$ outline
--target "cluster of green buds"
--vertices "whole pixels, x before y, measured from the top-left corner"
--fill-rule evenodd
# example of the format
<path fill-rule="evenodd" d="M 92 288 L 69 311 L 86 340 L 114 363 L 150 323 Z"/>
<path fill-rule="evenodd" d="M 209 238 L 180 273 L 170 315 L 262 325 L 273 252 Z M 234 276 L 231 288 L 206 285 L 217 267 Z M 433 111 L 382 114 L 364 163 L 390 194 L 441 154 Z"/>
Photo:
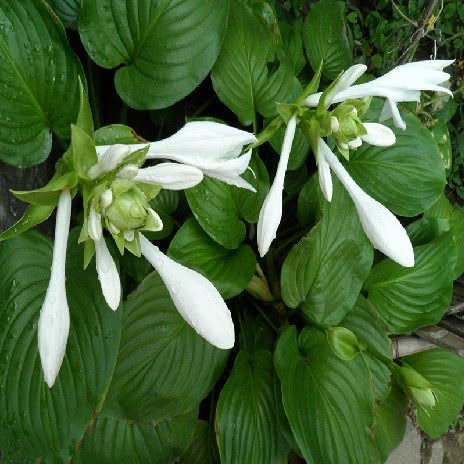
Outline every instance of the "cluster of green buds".
<path fill-rule="evenodd" d="M 434 385 L 431 383 L 418 372 L 408 365 L 404 364 L 404 365 L 395 367 L 394 372 L 398 382 L 402 388 L 416 405 L 423 408 L 433 408 L 437 402 L 437 398 L 434 389 Z"/>

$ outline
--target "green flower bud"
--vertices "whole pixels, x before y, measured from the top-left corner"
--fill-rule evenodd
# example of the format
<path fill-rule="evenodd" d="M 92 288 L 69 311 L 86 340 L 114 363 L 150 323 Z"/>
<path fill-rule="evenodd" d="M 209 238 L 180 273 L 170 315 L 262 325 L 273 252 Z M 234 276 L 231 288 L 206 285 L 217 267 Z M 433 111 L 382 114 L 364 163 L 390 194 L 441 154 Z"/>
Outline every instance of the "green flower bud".
<path fill-rule="evenodd" d="M 434 407 L 436 403 L 436 397 L 434 391 L 434 386 L 418 372 L 414 369 L 405 365 L 403 366 L 398 366 L 394 369 L 397 375 L 399 383 L 412 400 L 417 404 L 424 407 Z"/>
<path fill-rule="evenodd" d="M 326 332 L 328 341 L 335 354 L 340 358 L 347 361 L 352 360 L 359 352 L 363 351 L 367 348 L 363 343 L 359 342 L 355 334 L 349 330 L 343 327 L 328 328 Z"/>
<path fill-rule="evenodd" d="M 143 195 L 135 189 L 130 189 L 114 198 L 110 206 L 106 208 L 105 215 L 108 221 L 118 230 L 122 232 L 140 229 L 144 227 L 147 220 L 149 207 L 147 202 Z"/>

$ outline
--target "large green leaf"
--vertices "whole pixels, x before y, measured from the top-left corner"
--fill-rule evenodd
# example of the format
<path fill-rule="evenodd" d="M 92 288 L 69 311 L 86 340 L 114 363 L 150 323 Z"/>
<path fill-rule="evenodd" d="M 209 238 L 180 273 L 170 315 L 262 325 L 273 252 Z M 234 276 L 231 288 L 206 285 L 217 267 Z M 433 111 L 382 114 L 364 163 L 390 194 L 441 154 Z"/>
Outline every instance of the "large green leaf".
<path fill-rule="evenodd" d="M 218 402 L 216 416 L 217 438 L 222 464 L 269 464 L 277 462 L 278 452 L 278 433 L 276 409 L 274 398 L 274 373 L 273 358 L 270 352 L 262 350 L 251 354 L 242 350 L 237 357 L 230 377 L 222 391 Z"/>
<path fill-rule="evenodd" d="M 168 254 L 178 262 L 201 273 L 212 282 L 224 298 L 230 298 L 239 294 L 244 290 L 254 275 L 256 264 L 256 259 L 253 251 L 249 245 L 242 245 L 236 250 L 228 250 L 212 240 L 192 217 L 179 230 L 171 242 Z"/>
<path fill-rule="evenodd" d="M 67 140 L 70 135 L 70 124 L 76 120 L 79 104 L 79 92 L 78 77 L 83 75 L 81 65 L 69 46 L 62 25 L 43 0 L 26 0 L 20 1 L 0 0 L 0 160 L 13 165 L 25 167 L 39 163 L 46 159 L 52 148 L 52 132 L 61 140 Z"/>
<path fill-rule="evenodd" d="M 455 238 L 456 243 L 457 255 L 456 263 L 454 273 L 454 280 L 461 276 L 464 272 L 464 209 L 456 204 L 451 204 L 448 200 L 445 195 L 442 195 L 438 201 L 425 213 L 425 218 L 433 218 L 439 220 L 444 219 L 448 221 L 451 230 Z"/>
<path fill-rule="evenodd" d="M 238 248 L 244 239 L 246 230 L 245 225 L 240 219 L 239 209 L 237 205 L 229 185 L 214 179 L 206 177 L 200 184 L 185 191 L 186 197 L 190 207 L 195 217 L 201 226 L 211 238 L 226 248 L 230 249 L 234 249 Z"/>
<path fill-rule="evenodd" d="M 37 323 L 40 309 L 44 299 L 50 274 L 52 248 L 50 240 L 35 232 L 23 234 L 0 245 L 0 361 L 0 450 L 10 460 L 37 460 L 42 457 L 43 462 L 68 462 L 85 431 L 99 410 L 115 366 L 120 334 L 120 321 L 121 311 L 112 312 L 104 301 L 94 269 L 82 270 L 83 247 L 75 245 L 78 235 L 76 230 L 71 236 L 67 259 L 67 296 L 70 309 L 71 325 L 66 354 L 55 386 L 50 390 L 44 381 L 37 348 Z"/>
<path fill-rule="evenodd" d="M 384 325 L 367 300 L 363 297 L 359 296 L 353 309 L 345 318 L 340 325 L 352 331 L 360 341 L 365 342 L 369 347 L 388 359 L 392 359 L 392 352 L 391 343 Z M 373 382 L 376 399 L 383 399 L 390 393 L 390 370 L 380 361 L 369 353 L 365 352 L 361 355 L 365 357 L 366 362 L 370 369 L 373 377 Z"/>
<path fill-rule="evenodd" d="M 434 407 L 423 406 L 418 408 L 417 415 L 420 427 L 432 438 L 436 439 L 441 437 L 448 429 L 464 406 L 464 359 L 454 354 L 442 349 L 438 348 L 419 353 L 403 358 L 402 361 L 413 368 L 433 385 L 433 391 L 436 399 L 436 403 Z"/>
<path fill-rule="evenodd" d="M 437 323 L 447 310 L 451 301 L 453 289 L 453 273 L 456 256 L 455 240 L 450 232 L 427 244 L 414 248 L 415 260 L 415 266 L 411 268 L 406 268 L 388 259 L 383 260 L 373 268 L 365 284 L 369 300 L 374 306 L 392 333 L 405 333 L 423 326 Z"/>
<path fill-rule="evenodd" d="M 415 216 L 423 212 L 437 200 L 443 191 L 445 184 L 445 172 L 438 148 L 429 131 L 421 126 L 420 121 L 414 116 L 410 114 L 402 114 L 408 126 L 406 130 L 396 129 L 391 121 L 384 122 L 396 133 L 396 143 L 389 147 L 377 147 L 372 145 L 364 144 L 350 155 L 350 161 L 345 163 L 347 169 L 357 183 L 369 194 L 398 215 L 407 216 Z"/>
<path fill-rule="evenodd" d="M 255 12 L 242 2 L 233 1 L 231 4 L 229 22 L 223 46 L 211 74 L 214 89 L 223 103 L 233 111 L 244 125 L 250 125 L 255 119 L 256 113 L 266 116 L 276 115 L 276 102 L 284 102 L 293 93 L 293 89 L 297 82 L 294 77 L 292 64 L 284 58 L 276 60 L 276 50 L 275 37 L 263 20 L 258 17 Z"/>
<path fill-rule="evenodd" d="M 116 68 L 115 83 L 118 94 L 129 106 L 139 109 L 154 109 L 167 107 L 189 94 L 207 75 L 217 58 L 225 32 L 229 0 L 84 0 L 79 20 L 79 30 L 81 38 L 88 53 L 97 64 L 105 68 Z"/>
<path fill-rule="evenodd" d="M 340 72 L 346 69 L 352 64 L 353 54 L 348 39 L 345 14 L 345 2 L 332 0 L 323 0 L 313 5 L 308 15 L 304 24 L 303 35 L 304 46 L 312 69 L 316 72 L 323 61 L 323 75 L 329 79 L 335 79 Z"/>
<path fill-rule="evenodd" d="M 186 452 L 192 439 L 196 421 L 196 414 L 191 413 L 154 424 L 150 423 L 139 424 L 113 418 L 101 417 L 96 418 L 92 428 L 86 432 L 77 459 L 73 460 L 77 464 L 112 464 L 116 463 L 129 464 L 172 464 L 178 461 L 179 457 Z"/>
<path fill-rule="evenodd" d="M 280 336 L 275 353 L 275 364 L 282 386 L 282 394 L 285 411 L 303 456 L 309 462 L 329 464 L 370 464 L 370 437 L 373 418 L 374 399 L 370 382 L 370 374 L 362 356 L 356 356 L 352 361 L 343 361 L 334 354 L 327 341 L 325 334 L 315 329 L 304 328 L 298 337 L 296 327 L 290 327 Z"/>
<path fill-rule="evenodd" d="M 215 348 L 198 335 L 182 318 L 177 312 L 166 288 L 157 274 L 151 273 L 128 299 L 123 309 L 121 345 L 114 377 L 103 413 L 108 416 L 140 421 L 160 421 L 189 412 L 198 405 L 211 389 L 222 371 L 229 352 Z"/>
<path fill-rule="evenodd" d="M 77 25 L 77 20 L 79 15 L 81 4 L 81 0 L 47 0 L 55 12 L 59 17 L 61 21 L 66 28 L 70 28 L 75 29 Z"/>
<path fill-rule="evenodd" d="M 352 308 L 372 265 L 373 257 L 373 249 L 363 231 L 353 203 L 339 182 L 334 179 L 334 194 L 331 204 L 321 198 L 323 214 L 322 220 L 290 252 L 283 265 L 281 277 L 282 296 L 287 306 L 294 308 L 300 305 L 308 317 L 327 327 L 338 324 Z"/>
<path fill-rule="evenodd" d="M 189 448 L 185 454 L 180 459 L 179 464 L 215 464 L 219 461 L 217 448 L 214 433 L 207 421 L 199 420 L 196 425 L 193 439 Z"/>
<path fill-rule="evenodd" d="M 406 396 L 398 386 L 394 384 L 388 397 L 380 404 L 375 406 L 375 426 L 372 438 L 372 453 L 373 463 L 379 463 L 383 464 L 388 458 L 389 454 L 402 442 L 406 431 L 406 425 L 407 411 L 409 402 Z"/>

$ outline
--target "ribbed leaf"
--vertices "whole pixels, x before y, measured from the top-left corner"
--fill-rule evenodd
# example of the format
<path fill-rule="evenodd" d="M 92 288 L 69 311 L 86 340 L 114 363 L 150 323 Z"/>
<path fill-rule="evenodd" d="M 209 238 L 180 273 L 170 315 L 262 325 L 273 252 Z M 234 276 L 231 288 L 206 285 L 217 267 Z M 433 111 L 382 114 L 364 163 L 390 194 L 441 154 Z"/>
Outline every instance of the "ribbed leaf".
<path fill-rule="evenodd" d="M 172 257 L 178 262 L 201 273 L 212 282 L 224 298 L 230 298 L 239 294 L 244 290 L 254 275 L 256 264 L 256 258 L 252 249 L 247 245 L 242 245 L 236 250 L 228 250 L 215 242 L 207 235 L 195 220 L 191 218 L 179 230 L 171 242 L 168 253 Z"/>
<path fill-rule="evenodd" d="M 129 106 L 139 109 L 154 109 L 167 107 L 189 94 L 206 76 L 217 58 L 225 32 L 229 0 L 137 0 L 84 0 L 79 20 L 79 31 L 86 50 L 96 63 L 105 68 L 119 68 L 116 72 L 115 81 L 116 89 L 121 97 Z"/>
<path fill-rule="evenodd" d="M 456 204 L 451 204 L 448 200 L 445 195 L 442 195 L 438 201 L 425 213 L 425 218 L 433 218 L 439 220 L 444 219 L 448 221 L 448 224 L 455 238 L 457 254 L 456 263 L 454 273 L 454 280 L 461 276 L 464 272 L 464 209 Z"/>
<path fill-rule="evenodd" d="M 205 177 L 201 184 L 187 190 L 185 192 L 189 205 L 196 219 L 206 233 L 214 240 L 226 248 L 231 249 L 237 249 L 245 238 L 245 225 L 240 219 L 239 214 L 239 210 L 232 194 L 230 186 L 217 180 Z"/>
<path fill-rule="evenodd" d="M 221 373 L 229 353 L 215 348 L 198 335 L 180 316 L 174 306 L 167 290 L 158 275 L 153 273 L 145 279 L 135 293 L 129 297 L 123 309 L 121 345 L 114 377 L 103 413 L 108 416 L 140 421 L 159 421 L 189 412 L 207 395 Z"/>
<path fill-rule="evenodd" d="M 86 433 L 77 457 L 73 462 L 80 464 L 96 463 L 101 464 L 129 463 L 134 464 L 173 464 L 187 450 L 192 439 L 196 420 L 196 414 L 189 414 L 180 416 L 155 424 L 149 423 L 137 424 L 117 419 L 102 417 L 98 417 L 90 429 Z"/>
<path fill-rule="evenodd" d="M 445 186 L 445 172 L 438 148 L 429 131 L 421 126 L 420 121 L 414 116 L 410 114 L 403 114 L 407 126 L 407 130 L 395 129 L 391 120 L 383 123 L 394 130 L 396 137 L 396 143 L 390 147 L 377 147 L 372 145 L 364 144 L 358 149 L 350 154 L 350 161 L 344 165 L 358 184 L 369 194 L 395 213 L 402 216 L 415 216 L 423 212 L 438 200 Z"/>
<path fill-rule="evenodd" d="M 303 40 L 307 55 L 312 69 L 316 72 L 323 60 L 323 75 L 329 79 L 335 79 L 340 72 L 346 69 L 352 64 L 353 54 L 349 42 L 347 33 L 345 13 L 345 2 L 332 0 L 322 0 L 312 6 L 304 24 L 303 33 Z"/>
<path fill-rule="evenodd" d="M 352 361 L 342 361 L 332 351 L 323 332 L 305 328 L 298 337 L 296 327 L 290 327 L 280 336 L 275 353 L 275 366 L 281 382 L 284 408 L 298 444 L 307 462 L 330 464 L 370 464 L 370 437 L 373 420 L 374 399 L 370 382 L 370 373 L 362 357 L 357 355 Z"/>
<path fill-rule="evenodd" d="M 80 63 L 69 47 L 63 27 L 43 0 L 26 0 L 20 1 L 0 0 L 0 160 L 16 166 L 30 166 L 41 162 L 48 157 L 52 146 L 52 132 L 62 141 L 70 137 L 70 124 L 76 121 L 79 105 L 79 92 L 78 77 L 84 78 Z"/>
<path fill-rule="evenodd" d="M 274 396 L 274 370 L 272 354 L 265 350 L 256 352 L 252 355 L 245 351 L 241 351 L 237 357 L 230 377 L 221 393 L 217 407 L 216 420 L 218 443 L 221 459 L 221 464 L 276 464 L 278 456 L 278 433 L 276 411 Z"/>
<path fill-rule="evenodd" d="M 249 125 L 254 121 L 256 112 L 266 117 L 276 115 L 276 102 L 283 102 L 292 94 L 295 83 L 292 64 L 284 58 L 280 61 L 276 59 L 276 51 L 275 38 L 263 20 L 259 18 L 255 12 L 244 3 L 233 1 L 231 4 L 229 22 L 223 46 L 211 74 L 214 89 L 223 103 L 229 107 L 237 116 L 243 125 Z M 271 71 L 271 66 L 277 69 Z"/>
<path fill-rule="evenodd" d="M 283 265 L 281 278 L 282 296 L 286 304 L 292 308 L 300 306 L 308 317 L 327 327 L 337 325 L 352 308 L 372 265 L 373 249 L 363 231 L 353 203 L 339 182 L 334 178 L 334 191 L 332 203 L 328 203 L 321 198 L 323 218 L 290 252 Z"/>
<path fill-rule="evenodd" d="M 359 296 L 357 301 L 351 312 L 350 311 L 340 325 L 352 331 L 358 339 L 368 344 L 368 346 L 387 358 L 392 359 L 392 353 L 391 342 L 389 338 L 385 327 L 367 300 L 363 297 Z M 365 352 L 362 353 L 372 374 L 375 394 L 377 401 L 384 398 L 390 393 L 390 370 L 383 363 L 373 356 Z"/>
<path fill-rule="evenodd" d="M 451 301 L 453 286 L 453 273 L 456 256 L 455 242 L 450 232 L 425 245 L 419 246 L 414 249 L 415 259 L 415 266 L 411 268 L 406 268 L 388 259 L 383 260 L 373 268 L 365 284 L 369 300 L 374 306 L 390 331 L 394 333 L 405 333 L 423 326 L 437 323 L 447 310 Z"/>
<path fill-rule="evenodd" d="M 218 452 L 215 440 L 214 432 L 211 433 L 210 425 L 205 421 L 199 420 L 196 426 L 193 439 L 189 448 L 185 454 L 180 459 L 179 464 L 214 464 L 218 463 Z"/>
<path fill-rule="evenodd" d="M 10 460 L 37 460 L 41 457 L 44 462 L 67 462 L 73 453 L 86 428 L 100 408 L 115 366 L 120 332 L 120 311 L 112 312 L 104 301 L 96 274 L 91 265 L 85 272 L 82 268 L 83 257 L 82 246 L 76 246 L 78 233 L 71 234 L 67 260 L 67 294 L 71 318 L 71 325 L 66 354 L 55 386 L 51 390 L 44 381 L 37 348 L 37 321 L 49 281 L 52 249 L 50 241 L 38 233 L 29 232 L 0 245 L 0 361 L 0 450 Z"/>
<path fill-rule="evenodd" d="M 81 4 L 81 0 L 47 0 L 55 12 L 58 16 L 65 27 L 75 29 L 77 25 L 77 20 L 79 15 Z"/>
<path fill-rule="evenodd" d="M 461 357 L 442 349 L 438 348 L 426 351 L 402 358 L 402 361 L 413 368 L 433 385 L 433 389 L 436 399 L 436 403 L 434 407 L 421 407 L 417 409 L 417 415 L 420 427 L 432 438 L 436 439 L 442 436 L 448 429 L 464 406 L 464 359 Z"/>
<path fill-rule="evenodd" d="M 388 397 L 380 404 L 375 406 L 375 426 L 372 438 L 372 455 L 373 463 L 383 463 L 387 460 L 389 455 L 403 440 L 406 430 L 406 420 L 409 401 L 400 388 L 395 383 Z"/>

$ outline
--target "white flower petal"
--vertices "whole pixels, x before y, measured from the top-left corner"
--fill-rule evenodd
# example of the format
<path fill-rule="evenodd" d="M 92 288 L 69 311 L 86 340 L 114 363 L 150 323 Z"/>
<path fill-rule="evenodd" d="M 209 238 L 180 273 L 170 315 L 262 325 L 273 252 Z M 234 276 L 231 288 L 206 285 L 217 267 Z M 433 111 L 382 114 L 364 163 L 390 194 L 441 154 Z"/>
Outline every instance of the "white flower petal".
<path fill-rule="evenodd" d="M 321 138 L 319 138 L 318 143 L 318 154 L 317 158 L 318 166 L 318 174 L 320 187 L 325 199 L 329 202 L 331 202 L 333 194 L 333 186 L 330 168 L 323 153 L 319 153 L 324 150 L 327 145 L 326 144 L 322 145 L 321 142 L 323 142 Z"/>
<path fill-rule="evenodd" d="M 114 145 L 107 146 L 105 151 L 99 158 L 98 163 L 90 168 L 87 173 L 87 174 L 91 180 L 95 179 L 114 169 L 131 153 L 131 149 L 129 145 L 116 144 Z M 97 154 L 101 151 L 102 147 L 98 147 Z"/>
<path fill-rule="evenodd" d="M 95 241 L 99 240 L 102 236 L 103 232 L 101 221 L 101 216 L 92 206 L 89 211 L 88 226 L 88 233 L 91 239 Z"/>
<path fill-rule="evenodd" d="M 363 64 L 357 64 L 352 66 L 342 74 L 332 89 L 328 92 L 326 101 L 327 105 L 331 104 L 335 96 L 341 92 L 347 89 L 367 70 L 367 66 Z"/>
<path fill-rule="evenodd" d="M 106 208 L 112 204 L 113 200 L 113 193 L 111 189 L 106 189 L 100 196 L 100 203 L 102 208 Z"/>
<path fill-rule="evenodd" d="M 156 142 L 151 142 L 148 157 L 152 157 L 172 159 L 172 155 L 195 156 L 199 156 L 210 159 L 229 159 L 234 158 L 240 154 L 243 146 L 256 142 L 256 137 L 252 134 L 232 127 L 225 124 L 207 121 L 196 121 L 188 123 L 176 133 L 169 138 Z"/>
<path fill-rule="evenodd" d="M 50 388 L 54 385 L 64 358 L 69 331 L 70 321 L 69 310 L 66 293 L 65 280 L 65 270 L 67 246 L 69 231 L 71 211 L 71 196 L 69 190 L 64 190 L 60 195 L 57 209 L 54 246 L 50 280 L 44 302 L 41 309 L 38 325 L 38 341 L 40 357 L 45 380 Z"/>
<path fill-rule="evenodd" d="M 195 167 L 191 166 L 174 163 L 164 163 L 141 169 L 140 169 L 137 176 L 132 179 L 136 182 L 139 182 L 159 185 L 165 189 L 172 190 L 181 190 L 193 187 L 199 184 L 203 179 L 203 175 L 202 171 Z"/>
<path fill-rule="evenodd" d="M 297 120 L 295 115 L 289 121 L 286 129 L 280 158 L 275 178 L 272 186 L 264 202 L 259 215 L 257 235 L 258 248 L 261 258 L 267 253 L 273 240 L 275 239 L 278 227 L 281 221 L 282 213 L 282 197 L 285 175 L 295 133 Z"/>
<path fill-rule="evenodd" d="M 120 303 L 121 297 L 121 289 L 120 280 L 116 264 L 108 249 L 103 235 L 99 240 L 95 241 L 96 263 L 98 278 L 100 282 L 103 295 L 108 305 L 113 311 L 117 309 Z"/>
<path fill-rule="evenodd" d="M 358 212 L 364 231 L 369 239 L 376 248 L 396 262 L 405 267 L 414 267 L 414 253 L 412 245 L 406 231 L 396 217 L 386 208 L 367 194 L 355 183 L 339 160 L 332 152 L 328 146 L 323 142 L 325 146 L 322 152 L 331 168 L 340 180 L 352 199 Z"/>
<path fill-rule="evenodd" d="M 367 130 L 367 134 L 360 137 L 363 141 L 376 146 L 389 146 L 393 145 L 396 141 L 396 137 L 393 131 L 388 127 L 384 125 L 375 123 L 364 123 L 363 126 Z"/>
<path fill-rule="evenodd" d="M 212 283 L 196 271 L 187 268 L 174 261 L 162 253 L 159 249 L 140 234 L 141 252 L 157 271 L 165 284 L 176 307 L 180 314 L 195 331 L 213 345 L 221 349 L 229 349 L 233 347 L 235 342 L 234 327 L 230 312 L 221 296 Z"/>
<path fill-rule="evenodd" d="M 349 149 L 355 149 L 361 146 L 362 144 L 362 139 L 359 137 L 356 138 L 348 142 L 348 145 Z"/>

